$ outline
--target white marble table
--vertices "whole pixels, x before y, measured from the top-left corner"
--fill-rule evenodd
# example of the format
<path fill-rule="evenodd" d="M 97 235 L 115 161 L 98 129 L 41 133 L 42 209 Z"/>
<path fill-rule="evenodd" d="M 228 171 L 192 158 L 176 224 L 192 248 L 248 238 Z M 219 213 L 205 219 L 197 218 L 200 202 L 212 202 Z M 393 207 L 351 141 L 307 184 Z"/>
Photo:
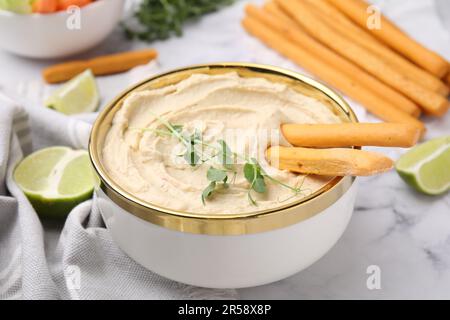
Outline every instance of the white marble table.
<path fill-rule="evenodd" d="M 418 194 L 406 186 L 394 171 L 377 177 L 360 179 L 360 188 L 354 215 L 346 232 L 333 249 L 324 257 L 306 270 L 287 279 L 265 286 L 240 290 L 241 297 L 245 299 L 272 298 L 292 299 L 401 298 L 450 298 L 450 194 L 434 198 Z M 244 61 L 271 64 L 301 71 L 298 67 L 266 48 L 243 31 L 240 25 L 245 1 L 240 1 L 232 7 L 223 10 L 188 26 L 183 37 L 150 44 L 159 50 L 158 69 L 165 70 L 192 64 L 222 61 Z M 375 1 L 382 5 L 386 13 L 417 38 L 450 59 L 450 37 L 437 17 L 432 0 L 403 1 L 399 0 Z M 26 60 L 0 51 L 0 87 L 7 91 L 25 90 L 32 100 L 49 88 L 41 86 L 40 69 L 54 61 Z M 89 56 L 99 53 L 146 46 L 146 44 L 126 41 L 119 31 L 102 46 L 83 56 Z M 125 86 L 123 76 L 113 76 L 99 79 L 103 100 L 107 101 Z M 428 129 L 427 138 L 450 134 L 450 113 L 443 119 L 426 119 Z M 369 290 L 366 285 L 368 276 L 367 267 L 377 265 L 381 271 L 381 289 Z M 58 236 L 58 227 L 47 225 L 47 239 L 50 251 Z M 361 119 L 376 121 L 373 117 L 366 115 L 362 108 L 352 103 Z M 383 151 L 396 159 L 404 150 L 391 149 Z"/>

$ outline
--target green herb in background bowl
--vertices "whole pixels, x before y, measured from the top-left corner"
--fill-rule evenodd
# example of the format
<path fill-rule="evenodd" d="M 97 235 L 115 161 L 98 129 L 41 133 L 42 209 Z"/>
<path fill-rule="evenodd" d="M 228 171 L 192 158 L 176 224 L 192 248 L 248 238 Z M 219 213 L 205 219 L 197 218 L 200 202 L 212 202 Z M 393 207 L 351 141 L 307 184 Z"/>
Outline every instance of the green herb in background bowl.
<path fill-rule="evenodd" d="M 130 38 L 137 38 L 146 41 L 161 40 L 166 39 L 173 35 L 182 36 L 182 28 L 185 22 L 196 19 L 203 15 L 217 10 L 225 6 L 232 4 L 235 0 L 143 0 L 134 15 L 137 21 L 137 25 L 131 26 L 128 24 L 124 25 L 126 34 Z"/>

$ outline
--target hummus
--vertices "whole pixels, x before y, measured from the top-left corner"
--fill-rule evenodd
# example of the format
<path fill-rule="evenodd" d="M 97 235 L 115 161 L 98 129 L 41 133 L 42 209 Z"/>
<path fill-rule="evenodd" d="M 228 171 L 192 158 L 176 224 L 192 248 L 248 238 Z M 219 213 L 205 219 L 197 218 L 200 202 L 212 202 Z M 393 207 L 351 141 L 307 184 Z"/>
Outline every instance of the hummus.
<path fill-rule="evenodd" d="M 283 84 L 272 82 L 262 78 L 243 78 L 234 72 L 220 75 L 195 74 L 176 84 L 157 89 L 135 92 L 129 95 L 115 115 L 110 129 L 106 136 L 102 153 L 102 162 L 109 176 L 125 190 L 144 201 L 168 209 L 193 213 L 216 214 L 248 213 L 282 206 L 297 201 L 322 187 L 330 178 L 310 176 L 304 177 L 269 166 L 264 158 L 264 152 L 268 145 L 290 145 L 282 138 L 276 139 L 281 123 L 336 123 L 342 121 L 325 104 L 314 98 L 306 96 Z M 229 176 L 227 187 L 221 185 L 202 203 L 202 193 L 210 182 L 207 178 L 207 172 L 210 167 L 221 168 L 220 163 L 212 150 L 206 150 L 194 167 L 182 156 L 187 147 L 163 125 L 165 121 L 179 128 L 182 136 L 188 137 L 194 133 L 200 136 L 207 149 L 209 145 L 215 146 L 222 138 L 232 151 L 241 154 L 248 159 L 255 158 L 266 173 L 275 180 L 265 178 L 266 190 L 262 194 L 251 190 L 250 194 L 256 205 L 250 201 L 248 196 L 250 185 L 243 172 L 244 160 L 238 161 L 234 168 L 237 173 Z M 293 187 L 300 187 L 301 193 L 295 193 L 274 180 Z M 203 145 L 197 147 L 204 149 Z"/>

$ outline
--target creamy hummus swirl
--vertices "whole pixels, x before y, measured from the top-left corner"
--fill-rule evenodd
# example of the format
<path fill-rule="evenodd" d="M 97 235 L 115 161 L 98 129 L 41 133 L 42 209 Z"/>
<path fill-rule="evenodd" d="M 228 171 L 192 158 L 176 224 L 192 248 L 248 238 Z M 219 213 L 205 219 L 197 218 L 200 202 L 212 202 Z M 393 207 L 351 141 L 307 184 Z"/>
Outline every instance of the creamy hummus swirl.
<path fill-rule="evenodd" d="M 177 84 L 158 89 L 135 92 L 129 95 L 115 116 L 105 140 L 102 152 L 102 162 L 110 177 L 125 190 L 144 201 L 169 209 L 193 213 L 217 214 L 222 213 L 247 213 L 282 206 L 298 200 L 323 186 L 330 179 L 310 176 L 304 177 L 269 166 L 264 159 L 263 153 L 268 144 L 290 145 L 283 139 L 275 139 L 281 123 L 334 123 L 342 121 L 325 104 L 316 99 L 304 95 L 283 84 L 271 82 L 262 78 L 243 78 L 234 72 L 220 75 L 195 74 Z M 258 205 L 250 203 L 248 197 L 249 182 L 244 177 L 241 163 L 236 165 L 237 175 L 228 188 L 220 188 L 203 204 L 201 198 L 202 192 L 209 183 L 206 172 L 211 166 L 220 167 L 213 155 L 207 153 L 210 157 L 202 156 L 206 162 L 193 168 L 181 155 L 186 149 L 177 138 L 159 134 L 165 127 L 161 123 L 161 119 L 183 126 L 183 135 L 199 132 L 205 144 L 215 145 L 222 138 L 234 152 L 243 151 L 247 157 L 255 157 L 270 176 L 290 186 L 301 186 L 302 193 L 295 194 L 287 188 L 266 179 L 267 189 L 265 193 L 251 193 Z"/>

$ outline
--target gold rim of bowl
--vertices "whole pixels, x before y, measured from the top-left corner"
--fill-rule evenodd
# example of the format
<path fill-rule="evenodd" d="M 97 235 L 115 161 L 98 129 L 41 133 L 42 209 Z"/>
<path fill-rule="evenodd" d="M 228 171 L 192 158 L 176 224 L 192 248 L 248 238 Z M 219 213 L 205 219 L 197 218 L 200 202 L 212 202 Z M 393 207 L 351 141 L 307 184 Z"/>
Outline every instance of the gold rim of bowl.
<path fill-rule="evenodd" d="M 197 65 L 175 70 L 149 78 L 127 89 L 113 100 L 99 115 L 92 128 L 89 144 L 89 155 L 94 168 L 101 181 L 100 187 L 107 197 L 130 214 L 156 225 L 176 231 L 198 234 L 215 235 L 240 235 L 264 232 L 284 227 L 303 221 L 323 211 L 339 199 L 350 187 L 354 183 L 355 177 L 335 177 L 321 188 L 312 194 L 292 203 L 272 209 L 256 211 L 250 213 L 222 214 L 200 214 L 178 211 L 164 208 L 142 200 L 128 192 L 110 178 L 101 161 L 102 148 L 104 139 L 109 129 L 114 115 L 131 92 L 159 88 L 182 81 L 194 73 L 213 74 L 236 72 L 243 77 L 262 77 L 274 82 L 280 82 L 288 85 L 304 94 L 315 97 L 325 103 L 346 122 L 358 122 L 357 118 L 353 111 L 341 96 L 325 85 L 306 76 L 277 67 L 250 63 L 218 63 L 214 64 Z"/>

